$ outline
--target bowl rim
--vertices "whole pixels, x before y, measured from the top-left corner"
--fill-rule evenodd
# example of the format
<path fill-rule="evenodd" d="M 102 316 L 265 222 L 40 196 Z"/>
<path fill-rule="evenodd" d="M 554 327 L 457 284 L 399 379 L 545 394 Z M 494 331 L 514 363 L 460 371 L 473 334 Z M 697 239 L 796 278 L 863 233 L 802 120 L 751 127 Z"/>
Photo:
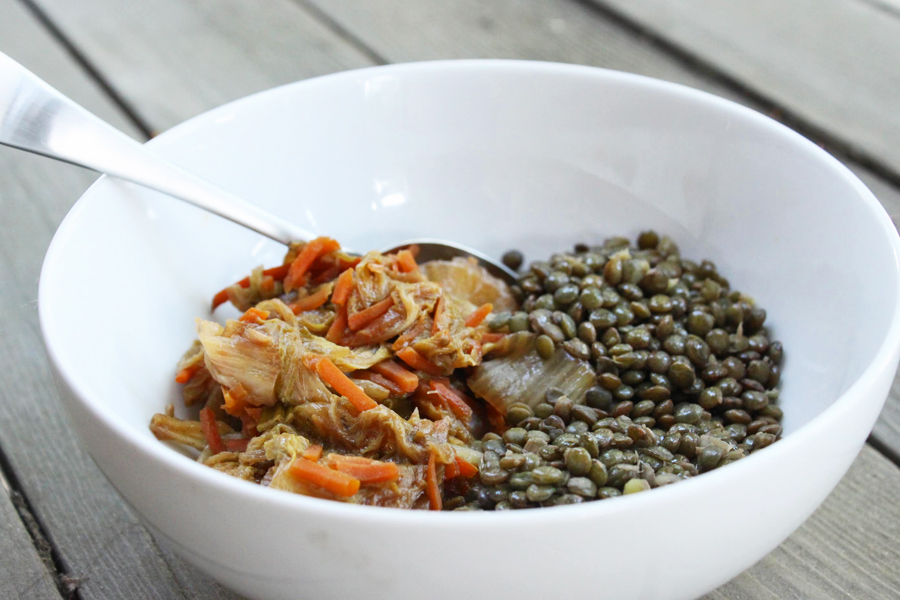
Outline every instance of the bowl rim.
<path fill-rule="evenodd" d="M 497 527 L 517 527 L 521 521 L 550 523 L 577 518 L 605 518 L 628 511 L 646 510 L 720 487 L 745 470 L 759 471 L 766 464 L 772 464 L 827 429 L 845 411 L 850 410 L 878 373 L 890 368 L 900 345 L 900 237 L 885 209 L 854 173 L 818 145 L 778 122 L 743 105 L 694 88 L 641 75 L 594 67 L 550 62 L 496 59 L 465 59 L 393 64 L 349 70 L 285 84 L 235 100 L 186 120 L 147 142 L 149 148 L 173 143 L 199 129 L 203 129 L 228 113 L 263 105 L 279 97 L 338 82 L 389 74 L 448 73 L 468 72 L 474 74 L 500 71 L 508 74 L 561 75 L 629 86 L 641 93 L 649 92 L 688 100 L 734 116 L 771 133 L 821 161 L 856 192 L 866 211 L 880 226 L 893 249 L 895 286 L 898 302 L 875 356 L 855 381 L 822 412 L 777 443 L 724 469 L 715 471 L 624 500 L 620 497 L 538 511 L 509 511 L 488 515 L 476 511 L 465 514 L 358 506 L 263 488 L 205 467 L 160 442 L 138 434 L 129 423 L 99 406 L 61 351 L 54 335 L 52 301 L 48 296 L 47 285 L 65 243 L 72 234 L 96 187 L 106 185 L 106 174 L 93 183 L 74 204 L 55 232 L 46 254 L 39 278 L 38 309 L 42 336 L 49 357 L 57 373 L 88 413 L 121 441 L 180 476 L 188 477 L 225 494 L 241 494 L 247 501 L 267 503 L 267 508 L 312 513 L 347 522 L 377 522 L 384 525 L 411 524 L 441 528 L 479 527 L 492 523 Z"/>

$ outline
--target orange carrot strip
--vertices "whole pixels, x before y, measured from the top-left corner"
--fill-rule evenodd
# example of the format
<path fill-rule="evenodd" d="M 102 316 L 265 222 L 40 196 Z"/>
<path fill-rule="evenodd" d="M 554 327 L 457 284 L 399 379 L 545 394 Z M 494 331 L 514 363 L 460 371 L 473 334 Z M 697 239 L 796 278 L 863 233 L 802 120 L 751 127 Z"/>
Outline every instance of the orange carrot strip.
<path fill-rule="evenodd" d="M 376 483 L 394 481 L 399 478 L 399 469 L 395 463 L 374 460 L 358 456 L 345 456 L 337 454 L 329 454 L 327 462 L 331 468 L 350 475 L 364 483 Z"/>
<path fill-rule="evenodd" d="M 433 376 L 439 376 L 443 374 L 443 370 L 437 365 L 428 360 L 419 354 L 416 350 L 411 347 L 406 347 L 397 352 L 397 356 L 412 368 L 426 373 Z"/>
<path fill-rule="evenodd" d="M 431 381 L 431 388 L 444 400 L 451 411 L 458 419 L 465 420 L 469 419 L 473 413 L 472 409 L 464 399 L 464 396 L 450 386 L 437 381 Z"/>
<path fill-rule="evenodd" d="M 219 306 L 224 303 L 228 301 L 228 290 L 227 288 L 220 291 L 213 297 L 211 310 L 215 310 Z"/>
<path fill-rule="evenodd" d="M 327 357 L 321 357 L 316 363 L 315 368 L 317 373 L 325 383 L 329 385 L 339 394 L 347 398 L 354 406 L 360 412 L 374 408 L 378 406 L 375 401 L 368 397 L 363 390 L 341 371 Z"/>
<path fill-rule="evenodd" d="M 222 388 L 224 400 L 224 407 L 225 412 L 232 416 L 238 416 L 244 412 L 245 408 L 245 404 L 244 399 L 247 394 L 243 387 L 239 384 L 234 388 L 230 389 Z"/>
<path fill-rule="evenodd" d="M 281 281 L 286 277 L 290 265 L 283 265 L 271 268 L 263 271 L 264 280 L 263 282 L 265 285 L 265 277 L 270 277 L 273 281 Z M 228 288 L 225 288 L 216 294 L 213 299 L 212 306 L 213 310 L 222 304 L 228 301 Z M 251 285 L 249 276 L 235 283 L 243 288 L 247 288 Z"/>
<path fill-rule="evenodd" d="M 426 491 L 430 505 L 430 509 L 440 511 L 442 508 L 442 500 L 437 475 L 435 452 L 430 452 L 426 472 Z"/>
<path fill-rule="evenodd" d="M 394 382 L 379 374 L 366 370 L 361 370 L 353 372 L 354 378 L 366 380 L 370 381 L 388 389 L 391 394 L 395 396 L 402 396 L 406 393 Z"/>
<path fill-rule="evenodd" d="M 436 335 L 438 332 L 441 326 L 439 322 L 445 310 L 445 301 L 443 295 L 438 298 L 435 306 L 435 310 L 433 319 L 432 330 L 432 335 Z"/>
<path fill-rule="evenodd" d="M 224 443 L 227 450 L 233 452 L 242 452 L 246 451 L 250 439 L 244 438 L 240 439 L 230 439 L 225 441 Z"/>
<path fill-rule="evenodd" d="M 339 343 L 347 327 L 347 309 L 345 304 L 343 305 L 339 305 L 333 321 L 325 336 L 327 340 L 333 343 Z"/>
<path fill-rule="evenodd" d="M 345 473 L 339 472 L 312 461 L 299 457 L 294 460 L 290 467 L 291 474 L 298 479 L 311 483 L 337 495 L 344 496 L 353 496 L 359 489 L 360 481 Z"/>
<path fill-rule="evenodd" d="M 358 331 L 373 321 L 387 312 L 394 305 L 394 298 L 390 296 L 378 302 L 367 308 L 356 312 L 348 316 L 348 326 L 353 331 Z"/>
<path fill-rule="evenodd" d="M 212 453 L 217 454 L 226 450 L 221 438 L 216 421 L 214 412 L 208 408 L 200 409 L 199 416 L 202 430 Z"/>
<path fill-rule="evenodd" d="M 478 308 L 466 318 L 465 325 L 468 327 L 475 327 L 482 323 L 489 313 L 492 311 L 493 307 L 491 303 L 486 303 Z"/>
<path fill-rule="evenodd" d="M 418 266 L 412 253 L 407 248 L 397 253 L 397 264 L 400 271 L 406 273 L 418 270 Z"/>
<path fill-rule="evenodd" d="M 478 468 L 467 461 L 458 456 L 457 456 L 455 461 L 460 471 L 460 475 L 464 477 L 469 478 L 474 477 L 478 472 Z"/>
<path fill-rule="evenodd" d="M 290 265 L 286 264 L 284 265 L 280 265 L 263 271 L 263 276 L 268 276 L 272 277 L 276 281 L 282 281 L 287 275 L 289 271 Z M 249 287 L 249 277 L 247 280 L 247 285 L 242 285 L 242 287 Z"/>
<path fill-rule="evenodd" d="M 311 267 L 314 261 L 322 255 L 339 249 L 340 245 L 333 239 L 325 237 L 319 237 L 309 242 L 300 252 L 291 264 L 287 275 L 285 278 L 285 291 L 290 291 L 304 284 L 307 270 Z"/>
<path fill-rule="evenodd" d="M 414 391 L 418 385 L 418 376 L 414 373 L 410 372 L 399 364 L 392 360 L 385 360 L 372 366 L 371 370 L 381 375 L 397 384 L 403 392 L 409 393 Z"/>
<path fill-rule="evenodd" d="M 176 375 L 175 382 L 182 384 L 186 383 L 200 370 L 201 364 L 196 364 L 184 368 L 178 371 Z"/>
<path fill-rule="evenodd" d="M 240 317 L 240 321 L 258 324 L 267 319 L 270 313 L 267 311 L 258 309 L 254 307 L 251 307 Z"/>
<path fill-rule="evenodd" d="M 447 480 L 452 479 L 460 475 L 460 468 L 455 460 L 449 464 L 445 466 L 444 478 Z"/>
<path fill-rule="evenodd" d="M 313 462 L 317 462 L 321 458 L 323 451 L 323 447 L 317 444 L 313 444 L 308 446 L 304 453 L 302 454 L 302 458 L 309 460 Z"/>
<path fill-rule="evenodd" d="M 292 303 L 290 306 L 294 314 L 316 309 L 323 305 L 328 301 L 330 290 L 328 285 L 322 285 L 313 293 Z"/>
<path fill-rule="evenodd" d="M 491 332 L 483 334 L 482 339 L 482 343 L 486 344 L 489 343 L 495 343 L 500 341 L 508 334 L 502 333 L 489 333 Z"/>
<path fill-rule="evenodd" d="M 260 290 L 266 292 L 273 292 L 275 289 L 275 280 L 270 276 L 264 276 L 260 284 Z"/>
<path fill-rule="evenodd" d="M 339 305 L 346 304 L 347 301 L 354 285 L 354 270 L 348 268 L 339 276 L 334 288 L 331 300 L 334 304 Z"/>

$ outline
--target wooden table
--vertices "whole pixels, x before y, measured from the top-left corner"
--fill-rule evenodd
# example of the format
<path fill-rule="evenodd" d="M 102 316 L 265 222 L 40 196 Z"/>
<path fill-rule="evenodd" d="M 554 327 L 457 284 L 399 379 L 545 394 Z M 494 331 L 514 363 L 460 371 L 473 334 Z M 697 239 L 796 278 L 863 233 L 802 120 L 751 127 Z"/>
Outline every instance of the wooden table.
<path fill-rule="evenodd" d="M 0 0 L 0 48 L 84 105 L 141 140 L 214 106 L 272 86 L 337 71 L 383 63 L 450 58 L 500 57 L 581 63 L 640 73 L 707 90 L 769 114 L 827 147 L 869 185 L 896 222 L 900 209 L 900 0 L 757 0 L 751 3 L 710 0 L 165 0 Z M 5 494 L 0 494 L 0 598 L 235 598 L 232 594 L 160 548 L 97 470 L 70 431 L 48 371 L 36 314 L 37 280 L 43 255 L 59 221 L 96 175 L 72 167 L 0 147 L 0 363 L 0 466 Z M 708 596 L 712 598 L 900 598 L 900 384 L 896 384 L 874 432 L 846 477 L 812 518 L 760 563 Z"/>

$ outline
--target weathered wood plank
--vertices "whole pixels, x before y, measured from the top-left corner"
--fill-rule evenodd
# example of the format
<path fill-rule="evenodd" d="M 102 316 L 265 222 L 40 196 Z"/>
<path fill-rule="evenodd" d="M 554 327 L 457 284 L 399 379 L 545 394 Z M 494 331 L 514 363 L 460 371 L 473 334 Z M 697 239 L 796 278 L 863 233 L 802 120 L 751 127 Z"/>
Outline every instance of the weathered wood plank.
<path fill-rule="evenodd" d="M 37 274 L 49 239 L 69 204 L 93 181 L 93 176 L 78 169 L 0 147 L 0 172 L 7 174 L 0 189 L 0 209 L 4 215 L 4 234 L 0 240 L 0 277 L 6 284 L 0 288 L 0 363 L 8 366 L 0 376 L 0 434 L 7 454 L 23 488 L 61 556 L 68 574 L 83 581 L 79 588 L 82 599 L 125 597 L 154 598 L 221 598 L 225 592 L 201 576 L 183 577 L 123 502 L 81 448 L 69 427 L 53 384 L 40 337 L 35 306 Z"/>
<path fill-rule="evenodd" d="M 753 567 L 706 597 L 707 600 L 759 600 L 863 598 L 871 600 L 900 598 L 900 546 L 897 542 L 900 536 L 900 469 L 867 445 L 832 494 L 805 524 L 778 548 Z"/>
<path fill-rule="evenodd" d="M 7 484 L 0 474 L 0 558 L 0 597 L 13 599 L 60 600 L 61 596 L 58 591 L 51 575 L 52 563 L 46 564 L 38 554 L 30 536 L 12 502 Z"/>
<path fill-rule="evenodd" d="M 312 4 L 377 53 L 392 62 L 435 59 L 489 57 L 546 60 L 576 63 L 628 71 L 684 84 L 725 97 L 758 110 L 760 106 L 739 93 L 689 68 L 642 37 L 607 20 L 591 8 L 566 0 L 518 0 L 501 3 L 486 3 L 473 0 L 446 2 L 439 0 L 419 0 L 412 4 L 401 0 L 297 0 L 303 5 Z M 844 161 L 871 188 L 896 224 L 900 223 L 900 190 L 867 169 L 849 159 Z M 875 434 L 881 442 L 900 455 L 900 390 L 888 399 L 882 419 L 876 427 Z"/>
<path fill-rule="evenodd" d="M 166 557 L 78 445 L 68 425 L 50 376 L 35 312 L 36 285 L 43 254 L 55 228 L 73 202 L 97 176 L 80 169 L 0 147 L 0 212 L 3 216 L 3 234 L 0 238 L 0 341 L 0 361 L 5 367 L 0 377 L 0 439 L 18 481 L 57 550 L 67 574 L 82 581 L 79 592 L 82 599 L 125 597 L 163 599 L 185 597 L 210 599 L 225 597 L 220 589 L 201 576 L 185 578 L 167 564 Z M 88 79 L 75 62 L 16 1 L 0 0 L 0 48 L 91 110 L 135 136 L 137 131 L 100 89 Z M 17 564 L 34 547 L 10 536 L 9 543 L 15 543 L 20 556 L 0 550 L 4 567 Z M 35 580 L 35 587 L 21 597 L 39 597 L 41 586 Z"/>
<path fill-rule="evenodd" d="M 104 75 L 121 95 L 155 130 L 162 131 L 188 118 L 229 101 L 282 84 L 346 69 L 372 65 L 371 60 L 307 13 L 288 0 L 268 0 L 265 5 L 239 0 L 155 0 L 143 2 L 121 2 L 117 0 L 94 0 L 74 3 L 67 0 L 37 0 L 36 2 Z"/>
<path fill-rule="evenodd" d="M 723 2 L 715 0 L 590 0 L 612 9 L 730 76 L 815 127 L 834 134 L 862 156 L 900 174 L 900 115 L 895 107 L 900 96 L 900 74 L 897 59 L 900 54 L 900 19 L 889 17 L 882 8 L 857 0 L 758 0 L 754 2 Z"/>

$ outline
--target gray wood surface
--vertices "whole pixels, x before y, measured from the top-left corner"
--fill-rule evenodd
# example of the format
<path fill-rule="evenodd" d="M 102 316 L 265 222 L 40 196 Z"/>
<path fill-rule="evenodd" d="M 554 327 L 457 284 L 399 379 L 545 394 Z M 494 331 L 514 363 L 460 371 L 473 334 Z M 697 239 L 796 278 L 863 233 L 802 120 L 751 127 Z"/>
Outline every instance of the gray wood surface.
<path fill-rule="evenodd" d="M 593 10 L 567 0 L 512 0 L 501 3 L 384 0 L 270 1 L 264 9 L 241 0 L 149 0 L 138 4 L 107 0 L 37 0 L 37 4 L 149 127 L 160 130 L 223 102 L 288 81 L 377 62 L 463 57 L 502 57 L 565 61 L 617 68 L 680 82 L 752 105 L 737 92 L 684 65 L 638 35 L 606 19 Z M 0 151 L 0 205 L 5 235 L 0 237 L 0 280 L 11 283 L 0 287 L 0 363 L 16 365 L 12 373 L 0 375 L 0 441 L 70 574 L 87 578 L 80 590 L 81 598 L 230 598 L 234 597 L 159 548 L 82 453 L 68 430 L 48 374 L 33 307 L 39 265 L 54 227 L 92 177 L 74 168 Z M 760 563 L 709 596 L 713 598 L 891 598 L 900 594 L 896 570 L 900 549 L 896 498 L 900 492 L 900 471 L 868 446 L 833 495 L 793 537 Z M 112 119 L 123 119 L 69 58 L 10 0 L 0 0 L 0 47 L 100 114 Z M 900 214 L 900 194 L 881 179 L 850 163 L 875 191 L 896 223 Z M 890 422 L 878 426 L 896 432 L 896 411 Z"/>
<path fill-rule="evenodd" d="M 0 207 L 3 229 L 0 244 L 0 362 L 5 367 L 0 375 L 0 441 L 24 493 L 60 555 L 65 573 L 82 581 L 78 591 L 82 599 L 101 598 L 219 598 L 218 588 L 199 574 L 189 579 L 179 577 L 179 569 L 170 568 L 167 559 L 129 509 L 125 506 L 80 447 L 69 428 L 50 375 L 39 332 L 36 309 L 37 280 L 44 253 L 55 228 L 73 202 L 96 176 L 77 168 L 0 147 Z M 90 81 L 72 59 L 16 1 L 0 0 L 0 50 L 11 55 L 80 103 L 133 135 L 137 132 L 95 84 Z M 16 543 L 21 557 L 28 557 L 34 546 Z M 27 592 L 23 598 L 37 597 L 41 590 L 35 586 L 34 596 Z"/>
<path fill-rule="evenodd" d="M 163 131 L 190 117 L 231 100 L 279 85 L 331 72 L 372 65 L 368 57 L 289 0 L 268 0 L 263 4 L 241 0 L 155 0 L 140 2 L 122 2 L 118 0 L 94 0 L 74 2 L 67 0 L 35 0 L 37 4 L 100 71 L 152 129 Z"/>
<path fill-rule="evenodd" d="M 756 565 L 706 597 L 707 600 L 726 600 L 851 599 L 886 600 L 900 598 L 900 516 L 900 469 L 867 445 L 832 494 L 810 519 L 785 542 Z"/>
<path fill-rule="evenodd" d="M 51 560 L 48 568 L 39 555 L 25 526 L 15 508 L 10 496 L 11 491 L 0 474 L 0 598 L 14 599 L 57 600 L 61 598 L 54 581 L 55 572 Z"/>
<path fill-rule="evenodd" d="M 590 0 L 606 7 L 611 7 L 648 30 L 668 40 L 814 126 L 837 136 L 862 155 L 900 174 L 900 113 L 896 110 L 900 89 L 900 75 L 897 64 L 900 53 L 900 19 L 892 18 L 881 8 L 859 0 L 756 0 L 752 2 L 723 2 L 719 0 Z"/>

